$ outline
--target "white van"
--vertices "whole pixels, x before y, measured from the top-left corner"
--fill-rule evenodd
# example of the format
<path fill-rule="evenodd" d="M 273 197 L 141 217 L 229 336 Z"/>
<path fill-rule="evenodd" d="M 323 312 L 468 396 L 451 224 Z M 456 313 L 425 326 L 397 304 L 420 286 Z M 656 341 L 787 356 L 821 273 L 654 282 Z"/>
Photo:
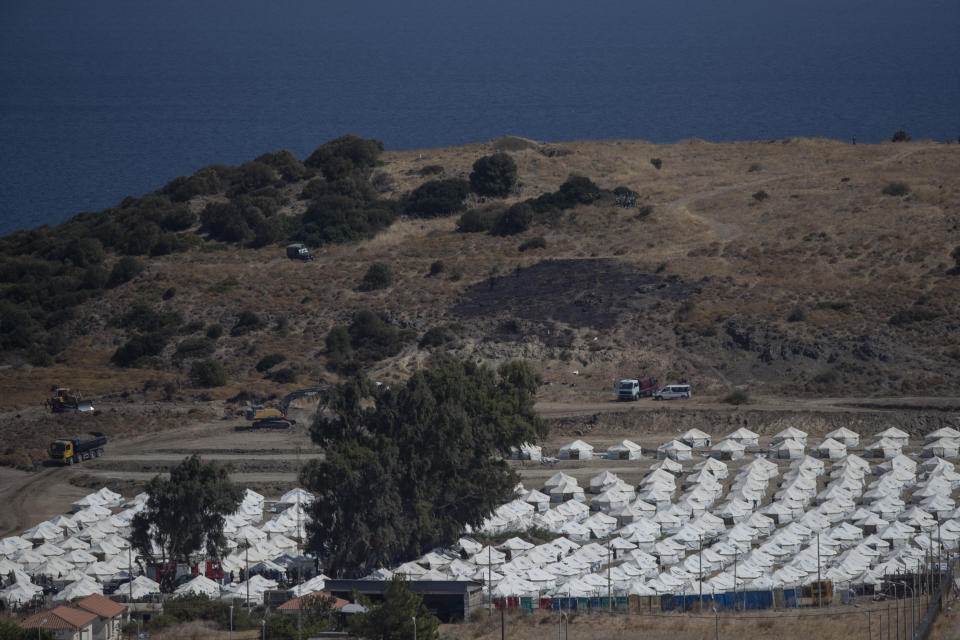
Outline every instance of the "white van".
<path fill-rule="evenodd" d="M 667 385 L 665 386 L 654 394 L 654 398 L 657 400 L 667 400 L 677 398 L 691 398 L 691 389 L 690 385 L 684 384 L 682 385 Z"/>

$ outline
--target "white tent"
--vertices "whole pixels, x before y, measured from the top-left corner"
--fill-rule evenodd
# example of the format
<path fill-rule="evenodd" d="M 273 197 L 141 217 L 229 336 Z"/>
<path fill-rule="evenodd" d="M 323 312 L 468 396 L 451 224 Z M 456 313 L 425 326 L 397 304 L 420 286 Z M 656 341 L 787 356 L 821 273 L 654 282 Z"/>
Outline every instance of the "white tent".
<path fill-rule="evenodd" d="M 960 452 L 960 440 L 942 437 L 926 444 L 922 446 L 923 455 L 927 457 L 952 458 L 957 457 Z"/>
<path fill-rule="evenodd" d="M 817 445 L 815 449 L 816 453 L 822 458 L 836 459 L 843 458 L 846 454 L 846 445 L 832 438 L 827 438 Z"/>
<path fill-rule="evenodd" d="M 794 427 L 788 427 L 775 435 L 772 439 L 771 443 L 776 443 L 788 439 L 796 440 L 805 446 L 807 443 L 807 433 Z"/>
<path fill-rule="evenodd" d="M 119 585 L 115 593 L 119 595 L 132 596 L 134 600 L 143 598 L 151 594 L 160 594 L 160 587 L 158 583 L 142 575 L 129 582 L 125 582 Z"/>
<path fill-rule="evenodd" d="M 589 492 L 597 494 L 602 493 L 612 486 L 620 482 L 620 478 L 615 473 L 608 471 L 604 471 L 599 474 L 591 478 L 589 484 Z"/>
<path fill-rule="evenodd" d="M 826 434 L 825 438 L 831 438 L 843 444 L 848 447 L 855 447 L 859 445 L 860 438 L 859 434 L 845 427 L 841 427 Z"/>
<path fill-rule="evenodd" d="M 42 596 L 42 588 L 29 582 L 15 582 L 0 592 L 0 600 L 4 601 L 8 607 L 19 607 L 29 603 L 37 596 Z"/>
<path fill-rule="evenodd" d="M 668 457 L 662 459 L 651 466 L 651 470 L 661 470 L 676 475 L 682 473 L 683 467 L 681 463 Z"/>
<path fill-rule="evenodd" d="M 803 458 L 805 446 L 804 444 L 796 440 L 788 438 L 780 441 L 770 447 L 770 457 L 786 459 L 798 459 Z"/>
<path fill-rule="evenodd" d="M 909 443 L 909 434 L 895 427 L 891 427 L 876 434 L 876 440 L 886 439 L 890 440 L 902 446 L 907 446 Z"/>
<path fill-rule="evenodd" d="M 898 441 L 888 438 L 882 438 L 866 446 L 866 451 L 876 458 L 894 458 L 901 455 L 903 445 Z"/>
<path fill-rule="evenodd" d="M 741 427 L 735 431 L 725 436 L 725 438 L 737 441 L 744 445 L 745 447 L 758 446 L 759 435 L 745 428 Z"/>
<path fill-rule="evenodd" d="M 557 486 L 567 483 L 577 483 L 576 479 L 569 475 L 562 472 L 558 472 L 554 474 L 544 483 L 545 493 L 549 493 L 549 488 Z"/>
<path fill-rule="evenodd" d="M 686 444 L 677 440 L 672 440 L 661 445 L 657 448 L 657 458 L 670 458 L 677 461 L 687 460 L 692 457 L 692 448 Z"/>
<path fill-rule="evenodd" d="M 725 439 L 713 445 L 710 449 L 710 457 L 725 460 L 736 460 L 743 457 L 745 451 L 745 447 L 741 442 L 730 439 Z"/>
<path fill-rule="evenodd" d="M 711 436 L 705 432 L 696 428 L 691 428 L 680 436 L 680 440 L 693 448 L 708 447 L 711 445 Z"/>
<path fill-rule="evenodd" d="M 539 511 L 545 511 L 549 508 L 550 496 L 536 490 L 531 490 L 524 495 L 523 500 L 528 503 L 533 505 Z"/>
<path fill-rule="evenodd" d="M 944 427 L 926 435 L 925 442 L 929 442 L 943 438 L 947 438 L 956 440 L 960 438 L 960 431 L 957 430 L 950 427 Z"/>
<path fill-rule="evenodd" d="M 594 447 L 591 445 L 581 440 L 576 440 L 561 447 L 558 453 L 558 458 L 562 460 L 589 460 L 593 457 Z"/>
<path fill-rule="evenodd" d="M 67 602 L 94 594 L 103 595 L 103 589 L 101 584 L 92 578 L 87 577 L 69 584 L 63 590 L 56 594 L 52 598 L 54 602 Z"/>
<path fill-rule="evenodd" d="M 629 440 L 624 440 L 607 448 L 606 458 L 612 460 L 636 460 L 642 458 L 642 450 L 641 446 Z"/>
<path fill-rule="evenodd" d="M 542 448 L 541 446 L 529 443 L 524 443 L 517 447 L 510 447 L 510 459 L 519 460 L 525 460 L 538 461 L 542 459 Z"/>
<path fill-rule="evenodd" d="M 312 504 L 315 499 L 313 494 L 301 488 L 297 487 L 282 495 L 276 503 L 281 506 L 292 505 L 307 505 Z"/>

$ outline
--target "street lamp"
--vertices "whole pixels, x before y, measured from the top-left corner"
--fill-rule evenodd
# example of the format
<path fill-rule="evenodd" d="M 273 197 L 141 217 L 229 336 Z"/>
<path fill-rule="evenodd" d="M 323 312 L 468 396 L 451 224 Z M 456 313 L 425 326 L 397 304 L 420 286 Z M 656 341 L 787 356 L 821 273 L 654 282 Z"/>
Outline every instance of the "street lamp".
<path fill-rule="evenodd" d="M 229 607 L 229 640 L 232 640 L 233 622 L 233 612 L 234 606 L 232 603 Z"/>
<path fill-rule="evenodd" d="M 910 623 L 911 633 L 911 637 L 915 637 L 915 622 L 914 593 L 913 588 L 904 581 L 904 582 L 895 583 L 904 587 L 905 590 L 909 588 L 911 597 L 911 614 Z M 906 619 L 904 622 L 904 634 L 906 637 Z M 905 609 L 905 603 L 904 606 Z"/>
<path fill-rule="evenodd" d="M 41 631 L 43 627 L 43 625 L 47 623 L 48 619 L 47 618 L 43 618 L 37 628 L 38 630 L 38 640 L 41 640 Z"/>
<path fill-rule="evenodd" d="M 265 619 L 261 619 L 262 635 L 262 640 L 265 640 Z"/>
<path fill-rule="evenodd" d="M 416 616 L 412 617 L 413 625 L 413 640 L 417 640 L 417 629 Z"/>

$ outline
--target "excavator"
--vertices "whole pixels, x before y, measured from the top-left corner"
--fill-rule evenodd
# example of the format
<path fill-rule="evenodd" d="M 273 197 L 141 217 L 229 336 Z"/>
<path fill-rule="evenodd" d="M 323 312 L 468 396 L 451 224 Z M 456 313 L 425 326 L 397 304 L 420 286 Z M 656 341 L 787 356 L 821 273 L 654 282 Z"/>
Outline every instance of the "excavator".
<path fill-rule="evenodd" d="M 245 418 L 251 422 L 250 428 L 286 429 L 296 424 L 296 420 L 286 417 L 291 403 L 301 399 L 308 399 L 318 396 L 325 397 L 328 387 L 314 387 L 298 390 L 286 395 L 278 406 L 266 406 L 262 404 L 255 404 L 247 408 L 244 414 Z"/>
<path fill-rule="evenodd" d="M 47 400 L 47 403 L 53 413 L 61 413 L 69 410 L 73 410 L 79 412 L 90 412 L 94 410 L 93 404 L 88 401 L 83 400 L 79 391 L 72 390 L 65 388 L 55 388 L 55 395 Z"/>

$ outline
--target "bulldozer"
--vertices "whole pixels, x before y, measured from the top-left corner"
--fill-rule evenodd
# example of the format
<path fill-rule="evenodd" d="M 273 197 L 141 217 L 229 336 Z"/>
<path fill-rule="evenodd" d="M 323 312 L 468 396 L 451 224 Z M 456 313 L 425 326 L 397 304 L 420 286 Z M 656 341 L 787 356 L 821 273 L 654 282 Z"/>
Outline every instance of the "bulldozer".
<path fill-rule="evenodd" d="M 90 412 L 94 410 L 93 404 L 88 401 L 83 400 L 79 391 L 72 390 L 65 388 L 59 387 L 55 389 L 55 395 L 47 400 L 47 403 L 53 413 L 59 413 L 71 410 L 79 412 Z"/>

